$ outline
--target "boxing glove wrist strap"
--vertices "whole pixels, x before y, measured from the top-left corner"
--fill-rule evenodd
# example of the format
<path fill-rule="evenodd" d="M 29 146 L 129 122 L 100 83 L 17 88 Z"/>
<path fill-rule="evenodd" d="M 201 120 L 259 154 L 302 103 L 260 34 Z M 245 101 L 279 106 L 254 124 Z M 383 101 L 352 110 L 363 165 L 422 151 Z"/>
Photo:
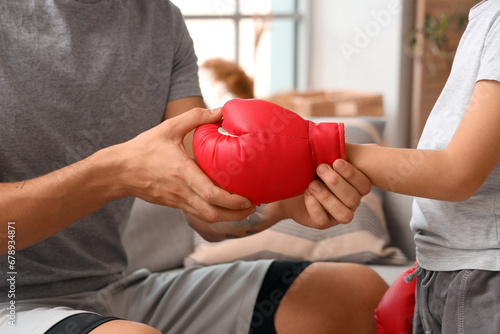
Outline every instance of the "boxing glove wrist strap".
<path fill-rule="evenodd" d="M 338 158 L 346 159 L 345 138 L 344 127 L 343 123 L 324 123 L 314 124 L 313 122 L 309 122 L 309 131 L 311 148 L 313 153 L 313 163 L 315 168 L 324 162 L 330 164 Z"/>

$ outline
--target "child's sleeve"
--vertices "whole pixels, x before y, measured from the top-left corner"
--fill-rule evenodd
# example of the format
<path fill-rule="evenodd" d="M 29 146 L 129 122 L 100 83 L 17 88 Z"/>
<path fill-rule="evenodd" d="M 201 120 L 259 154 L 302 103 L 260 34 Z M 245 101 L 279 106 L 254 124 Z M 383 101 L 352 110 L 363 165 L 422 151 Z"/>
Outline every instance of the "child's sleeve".
<path fill-rule="evenodd" d="M 476 81 L 485 80 L 491 80 L 500 81 L 500 18 L 499 16 L 491 27 L 487 35 L 482 53 L 480 66 L 477 79 Z"/>

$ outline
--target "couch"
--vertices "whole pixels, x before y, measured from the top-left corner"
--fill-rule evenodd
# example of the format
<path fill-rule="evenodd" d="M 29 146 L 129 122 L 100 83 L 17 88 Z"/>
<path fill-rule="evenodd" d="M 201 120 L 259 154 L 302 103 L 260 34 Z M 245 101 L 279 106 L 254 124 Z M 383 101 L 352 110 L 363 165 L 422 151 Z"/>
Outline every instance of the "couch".
<path fill-rule="evenodd" d="M 146 268 L 154 272 L 170 272 L 182 270 L 187 266 L 200 265 L 208 265 L 239 260 L 247 261 L 262 258 L 291 259 L 299 259 L 303 258 L 318 261 L 344 261 L 362 263 L 371 267 L 390 285 L 401 272 L 414 265 L 415 255 L 415 246 L 413 240 L 413 234 L 409 227 L 411 213 L 412 197 L 387 192 L 374 188 L 371 193 L 365 197 L 350 224 L 337 226 L 321 231 L 306 228 L 290 220 L 284 221 L 263 232 L 241 239 L 236 239 L 215 243 L 206 242 L 190 228 L 180 210 L 148 203 L 140 199 L 136 199 L 124 235 L 124 243 L 129 259 L 128 273 L 141 268 Z M 342 119 L 336 118 L 310 118 L 315 122 L 333 121 L 345 123 L 346 142 L 383 144 L 384 118 L 359 117 Z"/>

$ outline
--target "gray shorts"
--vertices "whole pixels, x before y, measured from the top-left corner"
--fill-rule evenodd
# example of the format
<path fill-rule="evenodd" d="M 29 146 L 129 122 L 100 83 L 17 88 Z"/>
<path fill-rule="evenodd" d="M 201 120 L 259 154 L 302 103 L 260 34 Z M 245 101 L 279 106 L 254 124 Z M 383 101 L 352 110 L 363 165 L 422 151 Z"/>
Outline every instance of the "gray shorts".
<path fill-rule="evenodd" d="M 413 334 L 420 334 L 496 334 L 500 333 L 500 272 L 477 270 L 464 270 L 448 272 L 435 272 L 422 269 L 417 278 L 415 313 L 413 323 Z"/>
<path fill-rule="evenodd" d="M 239 262 L 208 267 L 191 267 L 177 274 L 165 274 L 151 273 L 147 270 L 142 269 L 98 291 L 59 297 L 30 300 L 16 301 L 15 316 L 15 327 L 8 324 L 9 313 L 8 304 L 0 304 L 0 333 L 21 334 L 41 334 L 63 319 L 78 313 L 91 312 L 106 316 L 113 316 L 133 321 L 145 323 L 165 333 L 211 333 L 226 334 L 248 333 L 257 296 L 266 273 L 272 261 L 265 260 L 253 262 Z"/>

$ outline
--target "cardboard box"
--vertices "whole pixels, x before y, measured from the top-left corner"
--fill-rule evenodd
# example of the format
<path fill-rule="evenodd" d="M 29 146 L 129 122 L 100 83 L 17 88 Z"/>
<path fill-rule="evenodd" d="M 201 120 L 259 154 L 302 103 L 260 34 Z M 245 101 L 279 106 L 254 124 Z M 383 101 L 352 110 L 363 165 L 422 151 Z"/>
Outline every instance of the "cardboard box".
<path fill-rule="evenodd" d="M 291 91 L 277 94 L 265 99 L 293 111 L 304 117 L 321 117 L 334 116 L 338 117 L 361 116 L 375 116 L 380 117 L 384 115 L 382 95 L 368 92 L 350 91 L 308 91 L 304 92 Z"/>

